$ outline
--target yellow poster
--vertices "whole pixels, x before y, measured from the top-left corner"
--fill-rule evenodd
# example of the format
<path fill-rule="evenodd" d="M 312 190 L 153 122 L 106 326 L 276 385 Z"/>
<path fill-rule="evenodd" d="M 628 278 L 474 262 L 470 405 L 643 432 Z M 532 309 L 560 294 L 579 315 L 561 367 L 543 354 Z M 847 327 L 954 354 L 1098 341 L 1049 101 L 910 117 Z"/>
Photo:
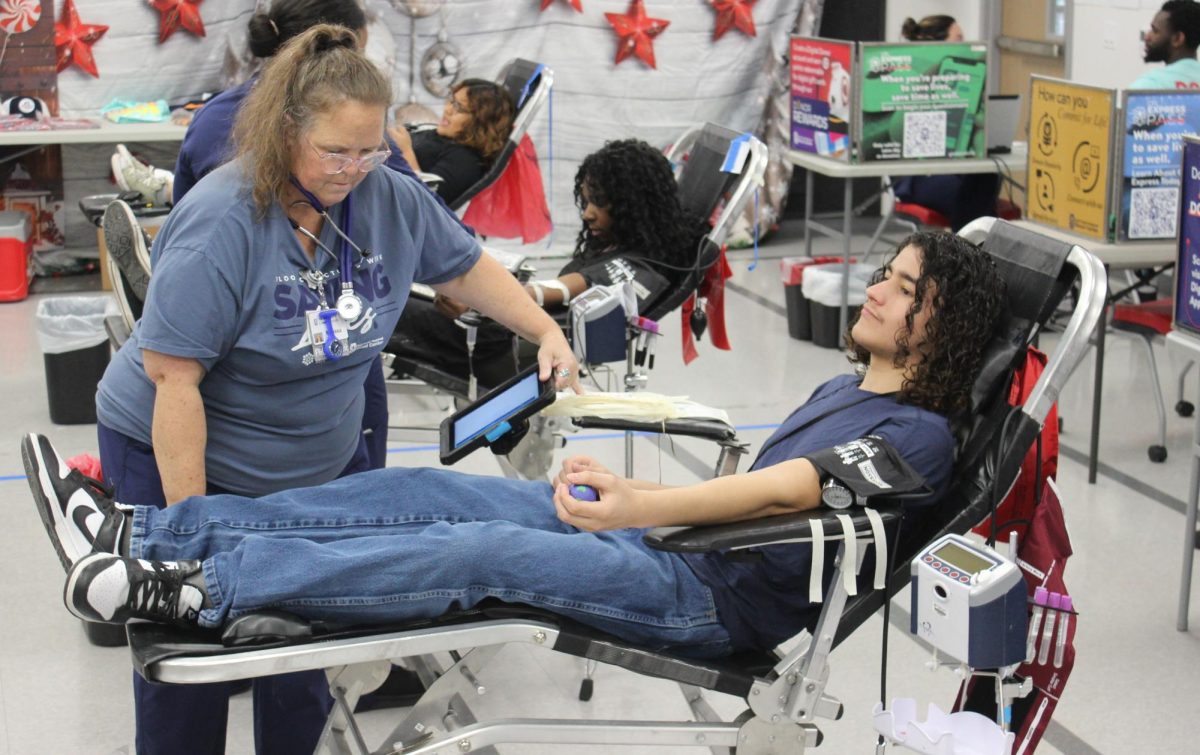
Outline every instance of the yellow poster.
<path fill-rule="evenodd" d="M 1031 84 L 1028 172 L 1028 217 L 1032 220 L 1095 239 L 1105 240 L 1108 228 L 1113 116 L 1115 101 L 1115 91 L 1078 85 L 1055 79 L 1034 77 Z"/>

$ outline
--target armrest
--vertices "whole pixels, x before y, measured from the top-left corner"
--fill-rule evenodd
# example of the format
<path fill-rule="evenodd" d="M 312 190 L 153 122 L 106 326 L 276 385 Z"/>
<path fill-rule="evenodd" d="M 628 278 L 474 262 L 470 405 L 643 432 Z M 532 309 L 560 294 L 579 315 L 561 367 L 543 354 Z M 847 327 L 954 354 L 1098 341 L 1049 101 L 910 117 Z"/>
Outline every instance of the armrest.
<path fill-rule="evenodd" d="M 685 418 L 666 420 L 657 422 L 614 419 L 595 417 L 576 417 L 572 419 L 579 427 L 589 429 L 605 429 L 688 436 L 719 442 L 730 442 L 736 440 L 736 430 L 727 423 L 712 419 L 691 419 Z"/>
<path fill-rule="evenodd" d="M 785 542 L 800 542 L 812 540 L 812 520 L 821 520 L 825 538 L 829 540 L 842 539 L 842 526 L 836 515 L 843 514 L 850 516 L 857 537 L 871 537 L 872 531 L 868 518 L 860 507 L 837 511 L 822 507 L 810 511 L 787 514 L 728 524 L 692 527 L 665 527 L 652 529 L 643 536 L 644 543 L 655 549 L 673 552 L 698 553 L 718 550 L 747 548 Z M 876 508 L 886 528 L 894 525 L 900 518 L 900 508 L 894 507 Z"/>

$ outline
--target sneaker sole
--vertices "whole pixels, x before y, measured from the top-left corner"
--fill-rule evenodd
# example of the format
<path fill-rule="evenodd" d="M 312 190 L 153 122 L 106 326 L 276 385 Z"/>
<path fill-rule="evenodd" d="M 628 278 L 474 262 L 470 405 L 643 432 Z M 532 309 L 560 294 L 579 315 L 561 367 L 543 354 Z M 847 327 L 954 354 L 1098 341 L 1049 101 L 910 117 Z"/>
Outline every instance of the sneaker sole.
<path fill-rule="evenodd" d="M 58 505 L 46 497 L 44 491 L 48 488 L 53 490 L 53 483 L 46 475 L 44 466 L 37 463 L 35 447 L 36 435 L 31 434 L 22 438 L 21 453 L 27 481 L 37 504 L 39 513 L 49 538 L 62 564 L 65 571 L 70 571 L 74 563 L 68 555 L 62 543 L 66 533 L 58 530 L 60 519 L 65 525 L 65 520 L 54 515 L 52 507 Z"/>
<path fill-rule="evenodd" d="M 108 253 L 114 258 L 134 293 L 144 302 L 150 279 L 148 265 L 148 251 L 139 250 L 138 245 L 146 246 L 141 231 L 132 212 L 124 202 L 116 200 L 105 209 L 102 221 L 102 228 Z"/>

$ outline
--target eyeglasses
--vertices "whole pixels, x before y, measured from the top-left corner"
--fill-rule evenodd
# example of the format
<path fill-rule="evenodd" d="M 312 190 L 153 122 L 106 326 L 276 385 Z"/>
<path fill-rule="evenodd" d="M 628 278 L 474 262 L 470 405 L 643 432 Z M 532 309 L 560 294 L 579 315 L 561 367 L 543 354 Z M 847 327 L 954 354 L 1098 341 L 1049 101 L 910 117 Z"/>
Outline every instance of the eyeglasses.
<path fill-rule="evenodd" d="M 316 153 L 320 161 L 321 166 L 324 172 L 329 175 L 336 175 L 344 172 L 352 166 L 356 166 L 358 171 L 362 173 L 368 172 L 383 164 L 391 155 L 390 149 L 384 149 L 372 152 L 357 158 L 334 153 L 322 152 L 306 138 L 309 145 Z"/>
<path fill-rule="evenodd" d="M 450 107 L 457 113 L 465 115 L 472 115 L 471 111 L 467 110 L 466 106 L 459 102 L 456 97 L 451 97 L 447 102 Z"/>

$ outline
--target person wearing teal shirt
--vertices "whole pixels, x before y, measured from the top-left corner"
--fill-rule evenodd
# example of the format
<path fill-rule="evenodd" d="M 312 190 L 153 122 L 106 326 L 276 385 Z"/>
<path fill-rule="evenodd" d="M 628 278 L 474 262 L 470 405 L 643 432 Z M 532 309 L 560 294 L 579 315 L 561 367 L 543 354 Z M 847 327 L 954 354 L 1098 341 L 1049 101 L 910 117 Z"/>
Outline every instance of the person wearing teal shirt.
<path fill-rule="evenodd" d="M 1129 89 L 1200 89 L 1200 62 L 1196 61 L 1197 49 L 1200 45 L 1200 4 L 1191 0 L 1167 0 L 1152 21 L 1149 30 L 1143 33 L 1144 51 L 1143 59 L 1147 63 L 1163 62 L 1167 65 L 1161 69 L 1154 69 L 1143 74 L 1130 85 Z"/>

